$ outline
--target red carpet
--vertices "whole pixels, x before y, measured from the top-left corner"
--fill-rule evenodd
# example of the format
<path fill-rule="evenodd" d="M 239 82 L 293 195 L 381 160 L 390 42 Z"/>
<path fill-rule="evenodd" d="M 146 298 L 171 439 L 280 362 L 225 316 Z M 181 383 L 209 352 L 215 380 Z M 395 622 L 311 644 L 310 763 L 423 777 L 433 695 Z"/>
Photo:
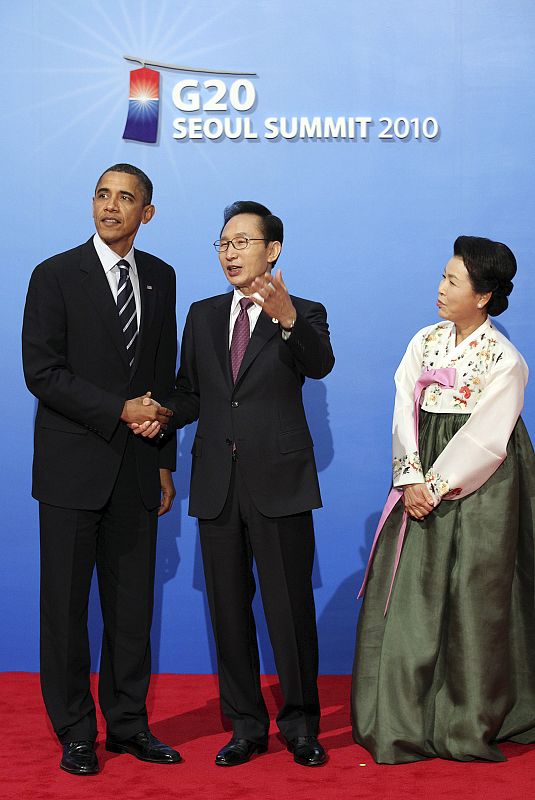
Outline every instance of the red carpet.
<path fill-rule="evenodd" d="M 163 675 L 153 677 L 149 703 L 152 732 L 159 738 L 180 749 L 185 761 L 180 765 L 158 766 L 142 763 L 129 756 L 105 753 L 100 735 L 98 749 L 102 773 L 93 777 L 71 776 L 59 770 L 60 750 L 46 718 L 40 694 L 38 675 L 24 673 L 5 673 L 0 676 L 1 747 L 1 800 L 109 800 L 170 800 L 175 797 L 193 800 L 341 800 L 402 800 L 440 800 L 445 797 L 460 800 L 532 800 L 535 796 L 535 746 L 505 745 L 503 749 L 509 760 L 498 764 L 474 763 L 464 764 L 434 760 L 399 766 L 377 766 L 365 751 L 352 743 L 348 721 L 349 678 L 325 676 L 319 680 L 323 711 L 321 739 L 330 756 L 330 762 L 323 768 L 307 769 L 294 764 L 273 729 L 268 754 L 256 757 L 248 765 L 227 769 L 216 767 L 213 762 L 216 751 L 229 739 L 220 722 L 216 680 L 213 676 Z M 278 690 L 276 678 L 267 677 L 264 682 L 266 700 L 273 716 Z"/>

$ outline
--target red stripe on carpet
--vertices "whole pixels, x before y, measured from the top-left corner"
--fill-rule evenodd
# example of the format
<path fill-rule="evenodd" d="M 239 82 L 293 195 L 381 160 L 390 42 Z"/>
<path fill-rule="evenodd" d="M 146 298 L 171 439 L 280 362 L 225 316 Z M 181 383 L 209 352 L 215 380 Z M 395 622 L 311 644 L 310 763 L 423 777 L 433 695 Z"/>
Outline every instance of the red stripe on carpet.
<path fill-rule="evenodd" d="M 103 746 L 104 725 L 100 716 L 98 753 L 102 770 L 98 777 L 71 776 L 59 770 L 60 750 L 44 712 L 37 674 L 5 673 L 0 675 L 1 763 L 1 797 L 6 800 L 81 800 L 88 798 L 131 800 L 186 798 L 190 800 L 331 800 L 439 800 L 446 798 L 477 800 L 531 800 L 535 793 L 535 746 L 507 744 L 502 748 L 509 760 L 503 763 L 459 763 L 434 760 L 399 766 L 377 766 L 368 754 L 352 742 L 348 720 L 348 702 L 350 679 L 346 676 L 321 676 L 319 685 L 323 711 L 321 739 L 331 758 L 325 767 L 312 769 L 295 765 L 272 727 L 268 753 L 254 758 L 249 764 L 229 769 L 218 768 L 213 763 L 216 752 L 230 737 L 223 729 L 220 719 L 216 677 L 204 675 L 159 675 L 153 677 L 149 699 L 151 729 L 158 738 L 180 749 L 185 761 L 180 765 L 160 766 L 141 763 L 130 756 L 106 753 Z M 270 675 L 263 680 L 264 692 L 271 715 L 275 717 L 279 690 L 276 678 Z"/>

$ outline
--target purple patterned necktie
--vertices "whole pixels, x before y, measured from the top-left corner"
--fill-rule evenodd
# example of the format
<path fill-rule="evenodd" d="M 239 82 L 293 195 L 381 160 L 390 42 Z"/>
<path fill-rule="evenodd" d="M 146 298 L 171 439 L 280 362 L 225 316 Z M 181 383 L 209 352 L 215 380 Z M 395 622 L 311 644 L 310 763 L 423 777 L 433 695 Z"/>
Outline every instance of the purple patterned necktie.
<path fill-rule="evenodd" d="M 247 298 L 243 298 L 239 300 L 241 309 L 236 320 L 233 331 L 230 350 L 232 375 L 233 381 L 235 383 L 250 337 L 250 324 L 247 309 L 254 305 L 252 301 Z"/>

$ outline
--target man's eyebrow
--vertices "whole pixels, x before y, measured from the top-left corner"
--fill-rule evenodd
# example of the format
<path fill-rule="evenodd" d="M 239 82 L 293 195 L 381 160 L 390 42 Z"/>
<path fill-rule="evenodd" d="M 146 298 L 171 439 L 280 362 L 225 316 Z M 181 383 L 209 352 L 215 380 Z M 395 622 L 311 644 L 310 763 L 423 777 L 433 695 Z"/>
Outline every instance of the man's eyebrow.
<path fill-rule="evenodd" d="M 135 199 L 135 195 L 129 191 L 127 190 L 119 190 L 119 194 L 123 194 Z M 96 192 L 97 194 L 101 192 L 110 192 L 110 189 L 106 187 L 99 187 Z"/>

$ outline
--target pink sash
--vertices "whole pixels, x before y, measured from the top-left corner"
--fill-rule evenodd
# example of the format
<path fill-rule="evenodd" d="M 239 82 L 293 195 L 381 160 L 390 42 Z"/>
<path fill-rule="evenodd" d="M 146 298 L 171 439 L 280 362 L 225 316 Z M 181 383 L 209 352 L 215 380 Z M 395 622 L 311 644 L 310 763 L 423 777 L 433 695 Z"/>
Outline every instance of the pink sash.
<path fill-rule="evenodd" d="M 424 369 L 417 381 L 414 390 L 414 407 L 415 439 L 418 446 L 420 400 L 423 390 L 428 386 L 435 383 L 448 388 L 454 387 L 456 376 L 456 368 L 443 368 L 441 369 Z M 402 490 L 393 487 L 390 491 L 376 530 L 362 585 L 358 594 L 358 599 L 363 596 L 378 539 L 382 529 L 388 517 L 403 494 Z M 388 610 L 391 595 L 404 541 L 408 516 L 404 509 L 402 521 L 398 536 L 395 558 L 392 577 L 384 613 L 385 617 Z"/>

